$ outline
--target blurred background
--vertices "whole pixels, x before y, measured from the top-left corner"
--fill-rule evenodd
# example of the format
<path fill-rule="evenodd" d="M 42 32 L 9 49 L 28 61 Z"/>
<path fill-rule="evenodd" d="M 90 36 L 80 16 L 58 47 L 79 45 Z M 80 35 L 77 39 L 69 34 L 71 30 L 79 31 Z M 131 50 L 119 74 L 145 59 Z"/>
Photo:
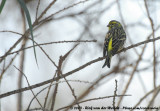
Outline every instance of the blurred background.
<path fill-rule="evenodd" d="M 33 30 L 34 40 L 39 44 L 61 41 L 76 41 L 72 42 L 52 43 L 48 45 L 41 45 L 41 48 L 35 46 L 38 64 L 37 66 L 34 53 L 33 48 L 25 49 L 21 51 L 17 51 L 25 47 L 33 46 L 32 41 L 27 37 L 31 38 L 30 33 L 24 37 L 15 45 L 16 42 L 21 38 L 24 33 L 26 34 L 29 27 L 25 14 L 17 0 L 7 0 L 3 9 L 0 15 L 0 70 L 1 74 L 0 83 L 0 92 L 1 94 L 28 86 L 28 84 L 25 78 L 21 72 L 25 73 L 30 85 L 33 85 L 54 78 L 58 69 L 48 57 L 52 59 L 58 67 L 59 64 L 60 56 L 63 56 L 69 51 L 79 43 L 79 44 L 66 58 L 62 64 L 61 73 L 65 75 L 67 73 L 85 64 L 102 56 L 103 46 L 105 36 L 108 30 L 107 25 L 111 20 L 117 20 L 122 24 L 127 35 L 127 39 L 124 47 L 126 47 L 150 39 L 160 37 L 160 1 L 158 0 L 75 0 L 25 0 L 25 2 L 29 11 L 33 25 Z M 64 79 L 59 79 L 56 84 L 55 80 L 50 88 L 48 100 L 46 99 L 48 88 L 39 94 L 37 98 L 42 105 L 46 102 L 44 109 L 51 109 L 53 106 L 53 111 L 60 110 L 59 107 L 63 110 L 72 110 L 68 108 L 61 108 L 66 106 L 71 105 L 77 100 L 78 102 L 83 100 L 94 99 L 77 105 L 84 107 L 87 106 L 98 107 L 107 106 L 113 106 L 113 97 L 110 98 L 98 99 L 100 97 L 113 96 L 115 89 L 115 80 L 117 80 L 117 95 L 132 95 L 116 97 L 115 102 L 115 106 L 124 107 L 122 106 L 132 107 L 136 106 L 147 107 L 160 107 L 160 97 L 159 93 L 160 89 L 160 67 L 160 57 L 160 42 L 158 41 L 145 44 L 132 48 L 124 52 L 119 53 L 112 58 L 111 68 L 106 67 L 102 69 L 102 65 L 104 64 L 104 60 L 98 61 L 87 66 L 72 74 Z M 31 103 L 31 99 L 34 97 L 30 90 L 2 98 L 1 97 L 0 104 L 1 111 L 9 111 L 14 110 L 21 111 L 26 110 L 30 104 L 29 110 L 39 108 L 42 110 L 36 99 Z M 50 84 L 47 84 L 32 90 L 36 94 Z M 96 42 L 79 42 L 77 41 L 87 40 L 89 41 L 96 40 Z M 99 109 L 96 111 L 100 111 L 103 109 Z M 70 84 L 71 88 L 69 87 L 68 83 Z"/>

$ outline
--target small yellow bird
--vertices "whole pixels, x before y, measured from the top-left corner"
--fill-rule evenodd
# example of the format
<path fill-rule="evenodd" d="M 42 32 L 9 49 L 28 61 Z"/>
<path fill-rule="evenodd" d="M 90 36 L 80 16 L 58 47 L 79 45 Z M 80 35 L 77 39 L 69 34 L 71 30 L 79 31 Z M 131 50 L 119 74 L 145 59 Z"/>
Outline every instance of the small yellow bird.
<path fill-rule="evenodd" d="M 111 60 L 112 56 L 113 56 L 119 51 L 123 48 L 124 43 L 126 39 L 126 34 L 121 24 L 119 24 L 121 23 L 115 20 L 111 20 L 113 21 L 110 21 L 108 25 L 106 26 L 109 27 L 109 30 L 106 35 L 104 43 L 103 53 L 103 57 L 105 57 L 106 56 L 106 52 L 107 52 L 107 57 L 103 66 L 101 67 L 104 68 L 107 64 L 108 68 L 110 68 Z"/>

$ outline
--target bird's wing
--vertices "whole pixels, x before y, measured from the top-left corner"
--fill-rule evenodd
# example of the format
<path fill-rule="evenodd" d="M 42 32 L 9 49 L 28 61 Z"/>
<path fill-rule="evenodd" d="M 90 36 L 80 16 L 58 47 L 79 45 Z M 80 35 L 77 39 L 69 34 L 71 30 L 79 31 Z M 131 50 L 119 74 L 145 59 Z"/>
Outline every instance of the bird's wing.
<path fill-rule="evenodd" d="M 108 45 L 110 37 L 111 35 L 109 31 L 106 35 L 104 43 L 103 53 L 103 57 L 106 56 L 106 53 L 108 49 Z"/>
<path fill-rule="evenodd" d="M 113 37 L 112 44 L 113 50 L 112 51 L 112 55 L 115 55 L 119 50 L 120 49 L 122 48 L 126 39 L 126 35 L 124 31 L 122 33 L 122 29 L 115 29 L 114 33 L 112 34 L 114 34 Z"/>

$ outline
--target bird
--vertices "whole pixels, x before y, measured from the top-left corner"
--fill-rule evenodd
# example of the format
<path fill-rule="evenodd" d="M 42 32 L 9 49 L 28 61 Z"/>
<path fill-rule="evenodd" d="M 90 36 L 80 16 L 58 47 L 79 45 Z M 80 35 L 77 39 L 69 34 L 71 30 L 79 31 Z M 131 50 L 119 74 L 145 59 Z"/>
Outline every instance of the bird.
<path fill-rule="evenodd" d="M 107 65 L 108 68 L 110 68 L 111 60 L 112 57 L 119 51 L 123 49 L 124 44 L 126 40 L 126 34 L 121 23 L 115 20 L 111 20 L 107 26 L 109 30 L 108 31 L 105 37 L 103 51 L 103 57 L 107 56 L 105 60 L 105 62 L 103 66 L 101 67 L 103 68 Z"/>

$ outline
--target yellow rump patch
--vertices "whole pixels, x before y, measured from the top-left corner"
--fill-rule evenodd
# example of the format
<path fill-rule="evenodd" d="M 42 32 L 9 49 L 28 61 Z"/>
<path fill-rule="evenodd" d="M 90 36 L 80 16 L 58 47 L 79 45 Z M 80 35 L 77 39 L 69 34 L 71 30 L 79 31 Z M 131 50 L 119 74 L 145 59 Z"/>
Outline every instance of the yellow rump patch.
<path fill-rule="evenodd" d="M 112 37 L 109 41 L 108 47 L 108 51 L 111 51 L 112 49 Z"/>

